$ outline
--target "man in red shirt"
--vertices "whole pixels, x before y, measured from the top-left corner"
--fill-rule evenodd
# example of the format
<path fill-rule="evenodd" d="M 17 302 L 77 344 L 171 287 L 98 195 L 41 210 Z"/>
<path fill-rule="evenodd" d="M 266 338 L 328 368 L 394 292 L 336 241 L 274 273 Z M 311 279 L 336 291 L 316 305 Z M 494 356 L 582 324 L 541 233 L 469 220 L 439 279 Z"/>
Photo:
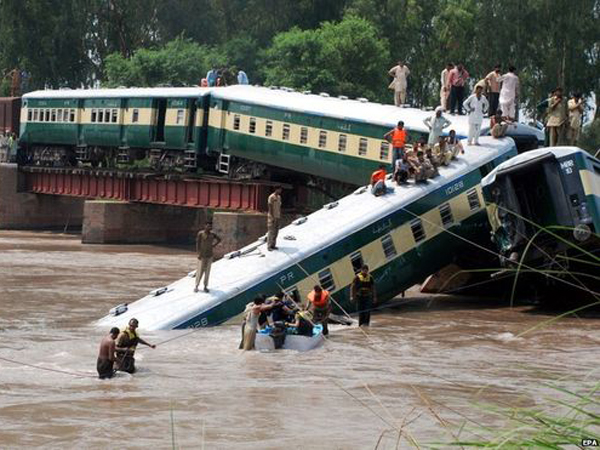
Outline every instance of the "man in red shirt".
<path fill-rule="evenodd" d="M 373 195 L 378 196 L 385 194 L 386 190 L 385 182 L 385 178 L 387 174 L 386 169 L 386 164 L 381 164 L 378 170 L 374 172 L 371 177 L 372 193 Z"/>
<path fill-rule="evenodd" d="M 451 114 L 454 114 L 455 110 L 458 109 L 458 114 L 463 115 L 463 105 L 465 86 L 469 77 L 469 73 L 464 68 L 463 64 L 458 64 L 455 68 L 450 71 L 448 76 L 448 80 L 450 87 L 450 110 Z"/>

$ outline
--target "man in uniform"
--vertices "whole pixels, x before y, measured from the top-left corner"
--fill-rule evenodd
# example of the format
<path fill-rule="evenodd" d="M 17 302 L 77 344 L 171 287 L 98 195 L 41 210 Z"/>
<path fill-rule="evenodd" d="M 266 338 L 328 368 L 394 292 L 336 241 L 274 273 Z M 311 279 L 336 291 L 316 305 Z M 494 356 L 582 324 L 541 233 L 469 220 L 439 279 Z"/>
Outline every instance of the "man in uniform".
<path fill-rule="evenodd" d="M 118 336 L 116 343 L 117 369 L 118 370 L 130 373 L 136 372 L 134 355 L 138 342 L 154 349 L 156 346 L 149 343 L 140 337 L 136 330 L 139 324 L 137 319 L 133 318 L 129 322 L 128 327 L 123 330 Z"/>
<path fill-rule="evenodd" d="M 331 311 L 330 298 L 330 293 L 319 285 L 315 285 L 312 291 L 308 294 L 307 299 L 308 301 L 307 308 L 312 314 L 314 323 L 321 323 L 323 327 L 323 334 L 328 336 L 328 318 Z"/>
<path fill-rule="evenodd" d="M 575 93 L 572 98 L 568 102 L 568 127 L 569 125 L 568 135 L 571 146 L 577 146 L 579 140 L 582 123 L 582 119 L 584 108 L 584 102 L 580 93 Z"/>
<path fill-rule="evenodd" d="M 372 276 L 369 272 L 369 268 L 367 265 L 363 265 L 353 280 L 351 287 L 351 301 L 357 303 L 357 309 L 359 313 L 359 326 L 369 326 L 370 322 L 370 313 L 373 305 L 377 303 L 376 289 L 374 280 Z"/>
<path fill-rule="evenodd" d="M 108 334 L 102 339 L 97 360 L 97 369 L 100 379 L 112 378 L 114 374 L 115 350 L 115 341 L 119 334 L 119 328 L 113 327 Z"/>
<path fill-rule="evenodd" d="M 564 126 L 567 121 L 567 108 L 566 103 L 563 97 L 563 92 L 562 88 L 558 87 L 554 91 L 552 96 L 549 101 L 546 127 L 549 138 L 549 146 L 553 147 L 562 143 L 562 137 Z"/>
<path fill-rule="evenodd" d="M 198 292 L 198 287 L 202 278 L 204 278 L 204 292 L 209 292 L 208 285 L 211 267 L 213 259 L 213 248 L 221 242 L 221 238 L 212 232 L 212 222 L 207 222 L 204 229 L 198 233 L 196 241 L 197 259 L 198 259 L 195 282 L 194 292 Z"/>
<path fill-rule="evenodd" d="M 388 88 L 394 90 L 394 104 L 399 107 L 403 105 L 406 101 L 407 85 L 407 78 L 410 74 L 410 71 L 406 65 L 404 65 L 402 61 L 398 61 L 398 64 L 389 70 L 388 74 L 393 77 L 393 79 Z"/>
<path fill-rule="evenodd" d="M 270 251 L 277 249 L 276 243 L 281 217 L 281 199 L 282 187 L 276 187 L 273 193 L 268 198 L 268 207 L 267 226 L 268 230 L 267 239 L 267 249 Z"/>

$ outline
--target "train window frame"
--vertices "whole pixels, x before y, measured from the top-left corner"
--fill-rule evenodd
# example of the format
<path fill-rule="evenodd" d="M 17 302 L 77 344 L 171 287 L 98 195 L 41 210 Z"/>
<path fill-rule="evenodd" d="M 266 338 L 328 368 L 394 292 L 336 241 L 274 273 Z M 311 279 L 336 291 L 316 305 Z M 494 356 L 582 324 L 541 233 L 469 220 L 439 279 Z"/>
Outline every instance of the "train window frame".
<path fill-rule="evenodd" d="M 63 110 L 64 109 L 61 108 L 57 109 L 57 122 L 63 122 Z"/>
<path fill-rule="evenodd" d="M 453 214 L 451 206 L 449 203 L 445 203 L 437 207 L 440 213 L 441 223 L 444 228 L 448 228 L 455 223 Z"/>
<path fill-rule="evenodd" d="M 50 109 L 46 109 L 45 112 L 45 120 L 46 122 L 50 122 L 51 116 L 51 111 Z"/>
<path fill-rule="evenodd" d="M 292 299 L 293 300 L 295 304 L 300 305 L 302 304 L 302 300 L 298 287 L 295 285 L 284 289 L 284 293 L 287 297 Z"/>
<path fill-rule="evenodd" d="M 111 119 L 111 109 L 105 109 L 105 113 L 104 117 L 105 119 L 105 123 L 110 123 Z"/>
<path fill-rule="evenodd" d="M 282 140 L 288 141 L 290 140 L 291 128 L 290 124 L 283 124 L 282 131 Z"/>
<path fill-rule="evenodd" d="M 74 109 L 70 109 L 70 114 L 69 118 L 72 123 L 76 122 L 76 110 Z"/>
<path fill-rule="evenodd" d="M 139 121 L 139 109 L 136 108 L 132 110 L 132 117 L 131 122 L 134 123 L 138 123 Z"/>
<path fill-rule="evenodd" d="M 233 129 L 234 131 L 238 131 L 240 130 L 241 120 L 241 116 L 238 114 L 234 114 L 233 121 Z"/>
<path fill-rule="evenodd" d="M 300 143 L 303 144 L 307 144 L 308 142 L 308 127 L 301 127 L 300 130 Z"/>
<path fill-rule="evenodd" d="M 251 117 L 249 121 L 249 133 L 254 134 L 256 133 L 257 123 L 257 119 L 253 117 Z"/>
<path fill-rule="evenodd" d="M 467 199 L 470 211 L 475 211 L 480 209 L 481 208 L 481 204 L 478 193 L 476 188 L 473 188 L 466 192 Z"/>
<path fill-rule="evenodd" d="M 37 122 L 39 117 L 39 110 L 36 108 L 34 108 L 33 111 L 33 115 L 32 120 L 35 122 Z"/>
<path fill-rule="evenodd" d="M 57 110 L 54 108 L 52 108 L 51 111 L 51 120 L 52 122 L 56 122 L 57 116 Z"/>
<path fill-rule="evenodd" d="M 267 120 L 265 126 L 265 136 L 267 137 L 271 137 L 273 134 L 273 123 L 271 120 Z"/>
<path fill-rule="evenodd" d="M 347 135 L 343 134 L 340 134 L 338 140 L 338 152 L 343 153 L 345 153 L 347 148 Z"/>
<path fill-rule="evenodd" d="M 317 273 L 318 275 L 319 283 L 323 289 L 331 292 L 336 289 L 335 280 L 332 272 L 330 268 L 326 268 Z"/>
<path fill-rule="evenodd" d="M 360 272 L 361 269 L 364 264 L 364 260 L 362 254 L 363 253 L 359 250 L 349 255 L 352 268 L 355 275 Z"/>
<path fill-rule="evenodd" d="M 327 131 L 323 130 L 320 130 L 319 134 L 318 147 L 321 148 L 326 148 L 327 144 Z"/>
<path fill-rule="evenodd" d="M 184 110 L 182 109 L 177 109 L 176 116 L 176 125 L 178 125 L 183 124 L 184 120 Z"/>
<path fill-rule="evenodd" d="M 112 109 L 111 114 L 111 122 L 113 123 L 117 123 L 118 121 L 118 114 L 119 110 L 117 109 Z"/>
<path fill-rule="evenodd" d="M 389 161 L 390 145 L 387 141 L 382 141 L 380 144 L 380 150 L 379 159 L 382 161 Z"/>
<path fill-rule="evenodd" d="M 422 221 L 419 217 L 415 219 L 411 220 L 409 224 L 411 229 L 411 233 L 415 242 L 417 245 L 422 242 L 427 238 L 425 230 Z"/>
<path fill-rule="evenodd" d="M 97 122 L 99 123 L 103 123 L 104 121 L 104 109 L 100 108 L 99 108 L 97 112 Z"/>
<path fill-rule="evenodd" d="M 97 111 L 96 109 L 92 109 L 91 112 L 91 121 L 92 123 L 96 123 L 97 121 Z"/>
<path fill-rule="evenodd" d="M 29 108 L 28 107 L 27 114 L 27 120 L 28 122 L 32 121 L 33 115 L 33 111 Z"/>
<path fill-rule="evenodd" d="M 380 239 L 380 240 L 385 257 L 388 261 L 396 257 L 398 253 L 392 238 L 391 234 L 387 234 Z"/>
<path fill-rule="evenodd" d="M 366 138 L 360 138 L 359 140 L 358 153 L 359 156 L 366 156 L 368 152 L 368 139 Z"/>

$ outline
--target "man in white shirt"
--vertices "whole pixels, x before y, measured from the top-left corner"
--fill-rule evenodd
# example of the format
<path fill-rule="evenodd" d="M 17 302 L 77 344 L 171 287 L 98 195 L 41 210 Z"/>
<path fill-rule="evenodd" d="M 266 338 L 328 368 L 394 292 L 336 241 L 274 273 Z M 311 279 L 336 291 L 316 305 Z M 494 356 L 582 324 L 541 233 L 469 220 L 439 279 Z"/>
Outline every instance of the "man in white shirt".
<path fill-rule="evenodd" d="M 513 120 L 516 118 L 517 100 L 519 93 L 519 79 L 516 73 L 516 69 L 513 65 L 509 67 L 509 72 L 500 77 L 500 81 L 502 85 L 499 98 L 500 108 L 502 110 L 503 116 Z"/>
<path fill-rule="evenodd" d="M 410 71 L 407 66 L 402 63 L 402 61 L 398 61 L 398 64 L 389 70 L 388 74 L 394 78 L 388 87 L 394 90 L 394 102 L 395 106 L 400 106 L 405 103 L 406 99 L 407 85 L 407 78 L 410 74 Z"/>
<path fill-rule="evenodd" d="M 448 127 L 452 123 L 442 115 L 443 110 L 444 109 L 440 106 L 435 109 L 435 114 L 424 119 L 423 123 L 427 126 L 429 130 L 428 145 L 432 146 L 438 142 L 444 128 Z"/>
<path fill-rule="evenodd" d="M 475 93 L 468 97 L 463 104 L 464 107 L 468 114 L 469 129 L 468 140 L 468 145 L 480 145 L 478 140 L 480 133 L 483 119 L 488 110 L 489 105 L 487 99 L 482 95 L 483 91 L 483 87 L 479 85 L 475 88 Z"/>
<path fill-rule="evenodd" d="M 455 66 L 451 63 L 447 63 L 446 68 L 441 72 L 441 76 L 440 81 L 441 81 L 440 96 L 440 105 L 443 111 L 448 111 L 448 102 L 450 90 L 449 79 L 449 73 Z"/>

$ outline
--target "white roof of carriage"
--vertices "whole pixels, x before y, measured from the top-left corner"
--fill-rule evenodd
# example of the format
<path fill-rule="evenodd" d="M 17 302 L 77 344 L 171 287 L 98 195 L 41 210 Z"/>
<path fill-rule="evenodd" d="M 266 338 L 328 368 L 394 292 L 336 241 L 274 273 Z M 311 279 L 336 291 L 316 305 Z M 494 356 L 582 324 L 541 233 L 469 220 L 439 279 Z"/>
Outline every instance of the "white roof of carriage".
<path fill-rule="evenodd" d="M 155 88 L 127 88 L 105 89 L 81 89 L 73 90 L 69 89 L 51 90 L 43 90 L 31 92 L 23 96 L 24 99 L 60 99 L 115 98 L 140 98 L 163 97 L 173 98 L 188 97 L 199 97 L 207 94 L 211 92 L 211 88 L 191 87 L 159 87 Z"/>

